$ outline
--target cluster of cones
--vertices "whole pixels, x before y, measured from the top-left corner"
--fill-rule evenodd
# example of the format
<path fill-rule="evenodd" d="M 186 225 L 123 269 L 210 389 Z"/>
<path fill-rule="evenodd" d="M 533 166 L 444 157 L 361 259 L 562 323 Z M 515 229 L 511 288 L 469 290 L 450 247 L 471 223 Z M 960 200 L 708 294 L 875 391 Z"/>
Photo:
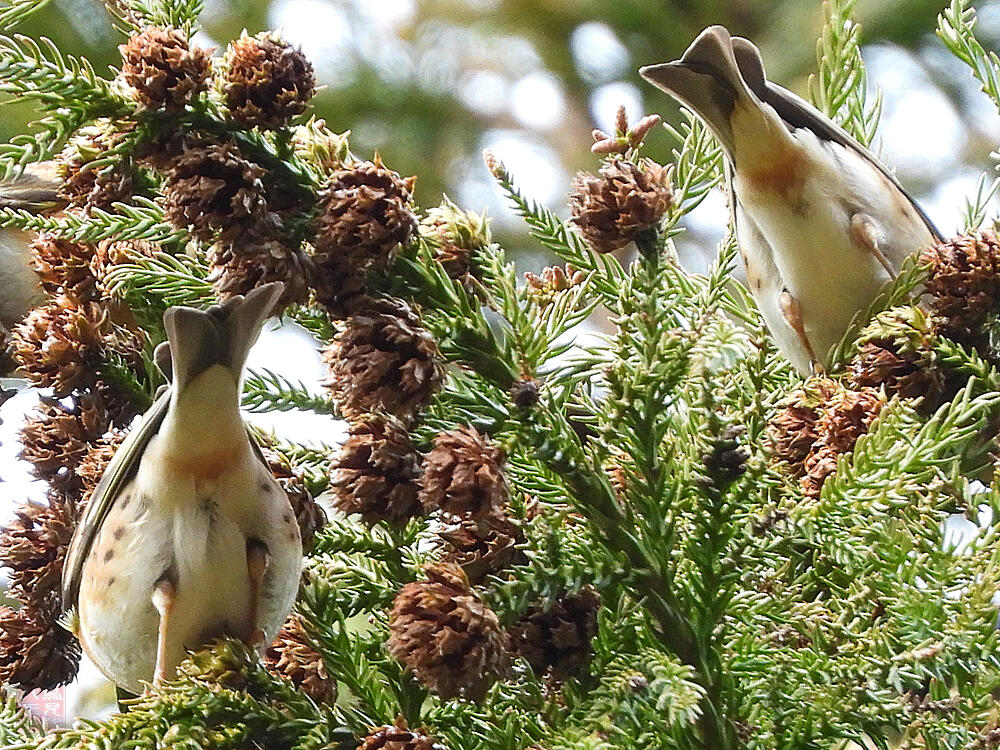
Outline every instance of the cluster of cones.
<path fill-rule="evenodd" d="M 826 479 L 836 471 L 838 456 L 851 452 L 860 436 L 866 434 L 889 398 L 914 399 L 922 411 L 929 413 L 951 400 L 968 379 L 942 356 L 936 343 L 945 339 L 969 349 L 994 366 L 1000 365 L 1000 351 L 996 346 L 996 330 L 1000 315 L 1000 241 L 993 231 L 987 230 L 941 242 L 923 252 L 920 261 L 930 269 L 923 288 L 927 295 L 921 307 L 900 307 L 881 312 L 862 334 L 858 353 L 849 364 L 843 382 L 825 377 L 812 378 L 790 396 L 769 425 L 771 455 L 799 482 L 806 497 L 818 498 Z"/>

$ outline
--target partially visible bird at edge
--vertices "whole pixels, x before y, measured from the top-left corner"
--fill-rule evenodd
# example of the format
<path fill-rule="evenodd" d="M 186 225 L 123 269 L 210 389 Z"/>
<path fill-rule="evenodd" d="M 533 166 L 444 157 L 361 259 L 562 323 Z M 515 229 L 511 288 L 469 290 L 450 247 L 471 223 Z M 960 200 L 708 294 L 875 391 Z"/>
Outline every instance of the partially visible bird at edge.
<path fill-rule="evenodd" d="M 735 231 L 750 290 L 780 351 L 805 375 L 829 367 L 831 354 L 858 312 L 867 308 L 887 281 L 894 278 L 905 258 L 942 239 L 938 230 L 885 166 L 842 128 L 795 94 L 767 80 L 759 49 L 745 38 L 732 37 L 723 26 L 710 26 L 699 35 L 679 60 L 640 68 L 641 76 L 692 110 L 704 122 L 723 147 Z"/>

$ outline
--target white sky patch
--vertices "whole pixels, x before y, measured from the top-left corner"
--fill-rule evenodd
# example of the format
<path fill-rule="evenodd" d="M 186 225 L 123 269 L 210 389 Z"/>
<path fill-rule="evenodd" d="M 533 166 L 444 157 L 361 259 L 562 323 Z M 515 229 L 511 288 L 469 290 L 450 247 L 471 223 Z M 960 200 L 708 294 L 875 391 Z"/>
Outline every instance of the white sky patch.
<path fill-rule="evenodd" d="M 563 121 L 566 107 L 562 88 L 557 79 L 551 73 L 535 72 L 523 77 L 514 84 L 510 96 L 510 109 L 512 114 L 520 124 L 538 130 L 551 130 Z"/>
<path fill-rule="evenodd" d="M 5 523 L 11 517 L 15 504 L 29 499 L 40 500 L 44 498 L 47 485 L 43 481 L 35 479 L 30 473 L 30 465 L 18 457 L 21 447 L 18 433 L 23 425 L 25 416 L 38 403 L 38 392 L 25 387 L 24 382 L 11 379 L 3 379 L 2 384 L 7 388 L 13 387 L 19 389 L 19 393 L 4 403 L 0 410 L 0 468 L 0 524 Z"/>
<path fill-rule="evenodd" d="M 502 130 L 487 131 L 482 140 L 482 147 L 492 150 L 512 174 L 519 189 L 530 199 L 549 205 L 564 205 L 569 179 L 553 149 L 526 131 Z M 485 205 L 491 215 L 508 224 L 522 222 L 509 210 L 509 204 L 485 166 L 481 165 L 473 176 L 487 186 L 488 190 L 481 193 L 479 201 L 474 200 L 464 204 L 476 210 L 483 204 L 481 198 L 489 196 Z"/>
<path fill-rule="evenodd" d="M 586 22 L 576 27 L 570 35 L 570 49 L 580 77 L 590 83 L 603 83 L 615 80 L 627 74 L 631 58 L 628 50 L 609 25 L 599 22 Z"/>
<path fill-rule="evenodd" d="M 943 234 L 948 237 L 964 229 L 964 214 L 967 200 L 974 199 L 980 172 L 971 169 L 967 169 L 955 175 L 937 183 L 932 191 L 920 199 L 921 206 Z M 986 213 L 987 220 L 1000 212 L 1000 202 L 995 195 L 988 205 Z M 987 179 L 992 179 L 992 174 Z"/>
<path fill-rule="evenodd" d="M 886 44 L 866 48 L 865 53 L 870 84 L 879 86 L 883 96 L 883 110 L 879 128 L 880 155 L 890 168 L 898 171 L 904 178 L 935 179 L 960 161 L 966 138 L 966 129 L 948 98 L 937 88 L 911 54 L 900 48 Z"/>
<path fill-rule="evenodd" d="M 592 118 L 597 127 L 610 134 L 614 134 L 616 113 L 619 106 L 624 104 L 629 122 L 636 123 L 644 115 L 642 97 L 639 89 L 635 84 L 621 81 L 599 86 L 590 96 L 589 105 Z"/>
<path fill-rule="evenodd" d="M 497 71 L 489 70 L 473 70 L 464 74 L 459 82 L 457 95 L 462 104 L 475 113 L 487 117 L 494 117 L 506 110 L 510 84 L 506 77 Z"/>
<path fill-rule="evenodd" d="M 314 65 L 320 83 L 335 88 L 342 87 L 353 81 L 356 67 L 356 61 L 353 49 L 350 25 L 344 11 L 322 0 L 275 0 L 269 8 L 268 21 L 270 26 L 279 30 L 284 40 L 301 48 Z"/>
<path fill-rule="evenodd" d="M 248 358 L 247 369 L 263 374 L 265 369 L 283 376 L 297 384 L 301 382 L 310 394 L 323 394 L 322 382 L 324 370 L 318 349 L 319 343 L 312 335 L 294 323 L 286 322 L 280 326 L 267 324 Z M 346 423 L 330 416 L 306 411 L 292 410 L 286 412 L 244 413 L 244 417 L 250 422 L 283 438 L 306 444 L 340 444 L 346 435 Z"/>

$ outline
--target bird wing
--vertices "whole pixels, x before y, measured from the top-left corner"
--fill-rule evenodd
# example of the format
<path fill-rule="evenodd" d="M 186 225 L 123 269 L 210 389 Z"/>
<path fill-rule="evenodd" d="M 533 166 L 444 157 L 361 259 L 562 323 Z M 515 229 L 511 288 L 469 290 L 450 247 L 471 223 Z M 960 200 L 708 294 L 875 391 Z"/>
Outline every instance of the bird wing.
<path fill-rule="evenodd" d="M 83 565 L 100 530 L 109 512 L 125 487 L 135 474 L 144 451 L 150 440 L 158 431 L 168 410 L 170 399 L 170 389 L 164 388 L 140 422 L 127 436 L 110 461 L 91 497 L 71 541 L 64 565 L 62 577 L 62 599 L 64 612 L 75 606 L 80 587 Z"/>
<path fill-rule="evenodd" d="M 836 123 L 806 101 L 787 89 L 767 80 L 759 51 L 753 43 L 743 37 L 732 37 L 733 51 L 737 65 L 747 85 L 760 100 L 772 106 L 780 118 L 794 128 L 805 128 L 816 134 L 819 138 L 837 143 L 847 148 L 855 150 L 880 171 L 907 199 L 921 218 L 936 241 L 943 241 L 943 237 L 932 221 L 891 172 L 870 151 Z"/>

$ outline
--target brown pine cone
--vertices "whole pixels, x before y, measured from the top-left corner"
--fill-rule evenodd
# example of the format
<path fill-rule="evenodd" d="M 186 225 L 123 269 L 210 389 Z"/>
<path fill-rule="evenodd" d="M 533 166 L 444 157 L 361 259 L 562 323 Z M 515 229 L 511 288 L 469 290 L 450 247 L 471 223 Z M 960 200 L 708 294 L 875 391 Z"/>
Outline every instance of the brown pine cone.
<path fill-rule="evenodd" d="M 298 524 L 304 550 L 310 550 L 316 534 L 327 522 L 327 515 L 307 487 L 301 472 L 294 467 L 285 455 L 266 446 L 260 446 L 273 475 L 287 495 Z"/>
<path fill-rule="evenodd" d="M 94 208 L 111 211 L 115 202 L 126 202 L 133 196 L 135 173 L 130 157 L 121 157 L 114 163 L 96 167 L 91 162 L 107 157 L 109 151 L 117 147 L 121 143 L 124 134 L 120 128 L 129 126 L 103 119 L 96 124 L 79 129 L 55 159 L 56 170 L 62 181 L 60 196 L 71 206 L 87 210 Z"/>
<path fill-rule="evenodd" d="M 527 660 L 536 674 L 540 676 L 548 672 L 557 680 L 563 680 L 578 673 L 588 663 L 592 653 L 591 642 L 597 631 L 597 621 L 600 599 L 596 591 L 589 587 L 559 599 L 547 609 L 534 608 L 510 628 L 514 651 Z"/>
<path fill-rule="evenodd" d="M 103 338 L 111 330 L 105 310 L 94 302 L 81 302 L 67 295 L 61 295 L 48 303 L 31 310 L 26 318 L 13 329 L 12 341 L 14 355 L 29 379 L 40 388 L 53 388 L 53 395 L 58 398 L 64 397 L 74 390 L 94 383 L 100 361 Z"/>
<path fill-rule="evenodd" d="M 72 406 L 68 407 L 53 399 L 43 399 L 37 409 L 27 417 L 20 434 L 21 449 L 20 457 L 32 464 L 34 475 L 47 481 L 54 487 L 67 492 L 78 492 L 81 488 L 81 482 L 75 471 L 93 444 L 107 431 L 110 425 L 110 417 L 102 400 L 93 393 L 74 395 Z"/>
<path fill-rule="evenodd" d="M 23 603 L 44 602 L 50 595 L 58 594 L 64 559 L 77 522 L 79 506 L 73 497 L 50 491 L 46 505 L 27 501 L 15 509 L 13 518 L 0 532 L 0 565 L 9 571 L 11 584 L 10 593 Z"/>
<path fill-rule="evenodd" d="M 896 395 L 902 398 L 922 398 L 933 409 L 939 405 L 948 387 L 946 374 L 941 368 L 928 366 L 916 352 L 902 351 L 891 339 L 870 340 L 863 344 L 850 364 L 851 380 L 856 387 L 883 387 L 888 395 Z"/>
<path fill-rule="evenodd" d="M 837 382 L 826 378 L 815 378 L 809 380 L 786 400 L 784 408 L 773 417 L 768 426 L 768 440 L 772 456 L 776 461 L 785 463 L 793 476 L 801 477 L 804 472 L 804 463 L 819 438 L 816 423 L 824 406 L 840 388 Z"/>
<path fill-rule="evenodd" d="M 300 50 L 265 32 L 252 37 L 245 34 L 229 45 L 225 60 L 225 77 L 221 84 L 223 97 L 233 119 L 252 127 L 279 128 L 304 111 L 315 90 L 315 77 L 312 65 Z"/>
<path fill-rule="evenodd" d="M 481 520 L 463 519 L 444 528 L 438 535 L 441 541 L 444 561 L 459 565 L 473 584 L 480 584 L 490 575 L 499 574 L 508 567 L 524 560 L 524 556 L 517 548 L 517 544 L 522 543 L 524 538 L 521 528 L 507 517 L 500 515 Z"/>
<path fill-rule="evenodd" d="M 602 167 L 598 176 L 583 172 L 579 173 L 573 182 L 570 197 L 572 219 L 592 249 L 600 254 L 623 248 L 643 231 L 654 229 L 673 204 L 673 196 L 669 169 L 644 158 L 638 166 L 628 161 L 616 160 L 609 162 Z"/>
<path fill-rule="evenodd" d="M 127 435 L 128 431 L 117 429 L 112 429 L 96 440 L 91 442 L 89 449 L 75 467 L 74 473 L 79 479 L 81 485 L 80 496 L 84 503 L 88 501 L 114 455 Z"/>
<path fill-rule="evenodd" d="M 403 179 L 395 172 L 384 167 L 377 155 L 374 162 L 362 162 L 333 172 L 322 200 L 323 214 L 318 218 L 314 258 L 317 266 L 316 297 L 321 303 L 336 306 L 335 301 L 344 297 L 344 285 L 357 286 L 357 277 L 372 267 L 382 267 L 390 261 L 398 246 L 407 243 L 417 226 L 417 219 L 412 209 L 411 198 L 414 178 Z"/>
<path fill-rule="evenodd" d="M 397 595 L 391 611 L 389 625 L 391 633 L 386 645 L 388 652 L 406 666 L 425 687 L 443 698 L 463 696 L 471 700 L 481 700 L 489 686 L 496 680 L 505 663 L 504 640 L 496 614 L 484 604 L 472 590 L 461 568 L 453 564 L 438 563 L 427 568 L 427 580 L 408 583 Z"/>
<path fill-rule="evenodd" d="M 50 295 L 67 294 L 80 301 L 87 302 L 95 300 L 99 297 L 94 276 L 91 269 L 91 263 L 94 252 L 93 247 L 39 233 L 31 243 L 31 250 L 34 269 L 40 280 L 42 288 Z"/>
<path fill-rule="evenodd" d="M 844 389 L 834 395 L 826 405 L 815 426 L 818 438 L 804 464 L 805 475 L 801 478 L 801 484 L 806 495 L 810 497 L 818 497 L 825 479 L 836 470 L 837 456 L 853 450 L 859 437 L 865 434 L 885 404 L 885 396 L 871 387 L 858 391 Z"/>
<path fill-rule="evenodd" d="M 420 408 L 427 404 L 443 381 L 443 370 L 435 341 L 421 325 L 418 317 L 404 302 L 397 300 L 370 301 L 370 312 L 360 312 L 348 318 L 333 344 L 324 351 L 323 358 L 329 373 L 324 385 L 330 389 L 344 415 L 356 419 L 369 412 L 386 412 L 404 420 L 413 419 Z"/>
<path fill-rule="evenodd" d="M 336 680 L 330 677 L 321 656 L 310 642 L 301 616 L 293 612 L 286 620 L 273 643 L 266 649 L 263 661 L 269 671 L 286 679 L 315 701 L 332 704 L 336 700 L 337 692 Z"/>
<path fill-rule="evenodd" d="M 16 609 L 0 605 L 0 683 L 15 686 L 27 691 L 38 689 L 49 690 L 72 681 L 78 671 L 81 652 L 78 640 L 59 624 L 60 608 L 57 599 L 51 598 Z"/>
<path fill-rule="evenodd" d="M 470 427 L 463 427 L 439 434 L 435 439 L 433 448 L 426 458 L 425 469 L 421 482 L 420 502 L 427 511 L 438 509 L 452 516 L 482 519 L 500 514 L 506 506 L 509 490 L 502 468 L 504 458 L 502 450 L 494 446 L 489 439 Z"/>
<path fill-rule="evenodd" d="M 988 316 L 997 314 L 1000 310 L 1000 242 L 993 231 L 982 231 L 973 235 L 959 236 L 922 251 L 921 261 L 931 267 L 925 286 L 932 311 L 944 321 L 944 326 L 949 336 L 955 337 L 964 343 L 978 344 L 980 328 Z"/>
<path fill-rule="evenodd" d="M 126 44 L 118 46 L 123 58 L 122 75 L 124 80 L 135 92 L 137 100 L 143 108 L 176 111 L 183 108 L 187 103 L 206 88 L 211 69 L 211 59 L 208 51 L 197 47 L 190 47 L 188 41 L 182 32 L 172 28 L 149 27 L 132 36 Z"/>
<path fill-rule="evenodd" d="M 258 286 L 274 281 L 284 282 L 284 292 L 275 305 L 279 309 L 291 304 L 304 303 L 308 296 L 312 261 L 301 249 L 289 247 L 277 239 L 271 239 L 252 244 L 241 242 L 234 245 L 215 246 L 210 257 L 211 266 L 209 278 L 218 297 L 223 301 L 231 297 L 246 294 Z"/>
<path fill-rule="evenodd" d="M 217 233 L 221 233 L 221 241 L 226 244 L 271 235 L 263 230 L 273 221 L 268 215 L 264 187 L 261 179 L 266 172 L 263 168 L 245 159 L 235 144 L 204 142 L 189 146 L 185 152 L 174 160 L 163 187 L 165 217 L 177 227 L 187 229 L 201 241 L 211 241 Z"/>
<path fill-rule="evenodd" d="M 409 730 L 405 719 L 399 717 L 393 726 L 387 725 L 373 728 L 356 750 L 448 750 L 443 746 L 417 730 Z"/>
<path fill-rule="evenodd" d="M 473 267 L 473 257 L 475 252 L 491 244 L 492 238 L 486 216 L 463 210 L 446 197 L 439 206 L 429 209 L 419 228 L 420 234 L 433 245 L 435 258 L 440 262 L 450 277 L 469 288 L 475 275 Z"/>
<path fill-rule="evenodd" d="M 104 292 L 108 292 L 107 278 L 113 269 L 122 264 L 134 263 L 136 258 L 151 257 L 158 251 L 157 245 L 143 240 L 116 241 L 112 240 L 103 240 L 93 248 L 90 263 L 90 271 L 96 282 L 98 288 Z"/>
<path fill-rule="evenodd" d="M 417 498 L 419 490 L 420 459 L 402 422 L 388 415 L 369 414 L 351 423 L 349 437 L 342 446 L 332 468 L 333 504 L 345 514 L 359 514 L 367 524 L 382 521 L 403 525 L 412 518 L 420 515 L 422 510 Z"/>

